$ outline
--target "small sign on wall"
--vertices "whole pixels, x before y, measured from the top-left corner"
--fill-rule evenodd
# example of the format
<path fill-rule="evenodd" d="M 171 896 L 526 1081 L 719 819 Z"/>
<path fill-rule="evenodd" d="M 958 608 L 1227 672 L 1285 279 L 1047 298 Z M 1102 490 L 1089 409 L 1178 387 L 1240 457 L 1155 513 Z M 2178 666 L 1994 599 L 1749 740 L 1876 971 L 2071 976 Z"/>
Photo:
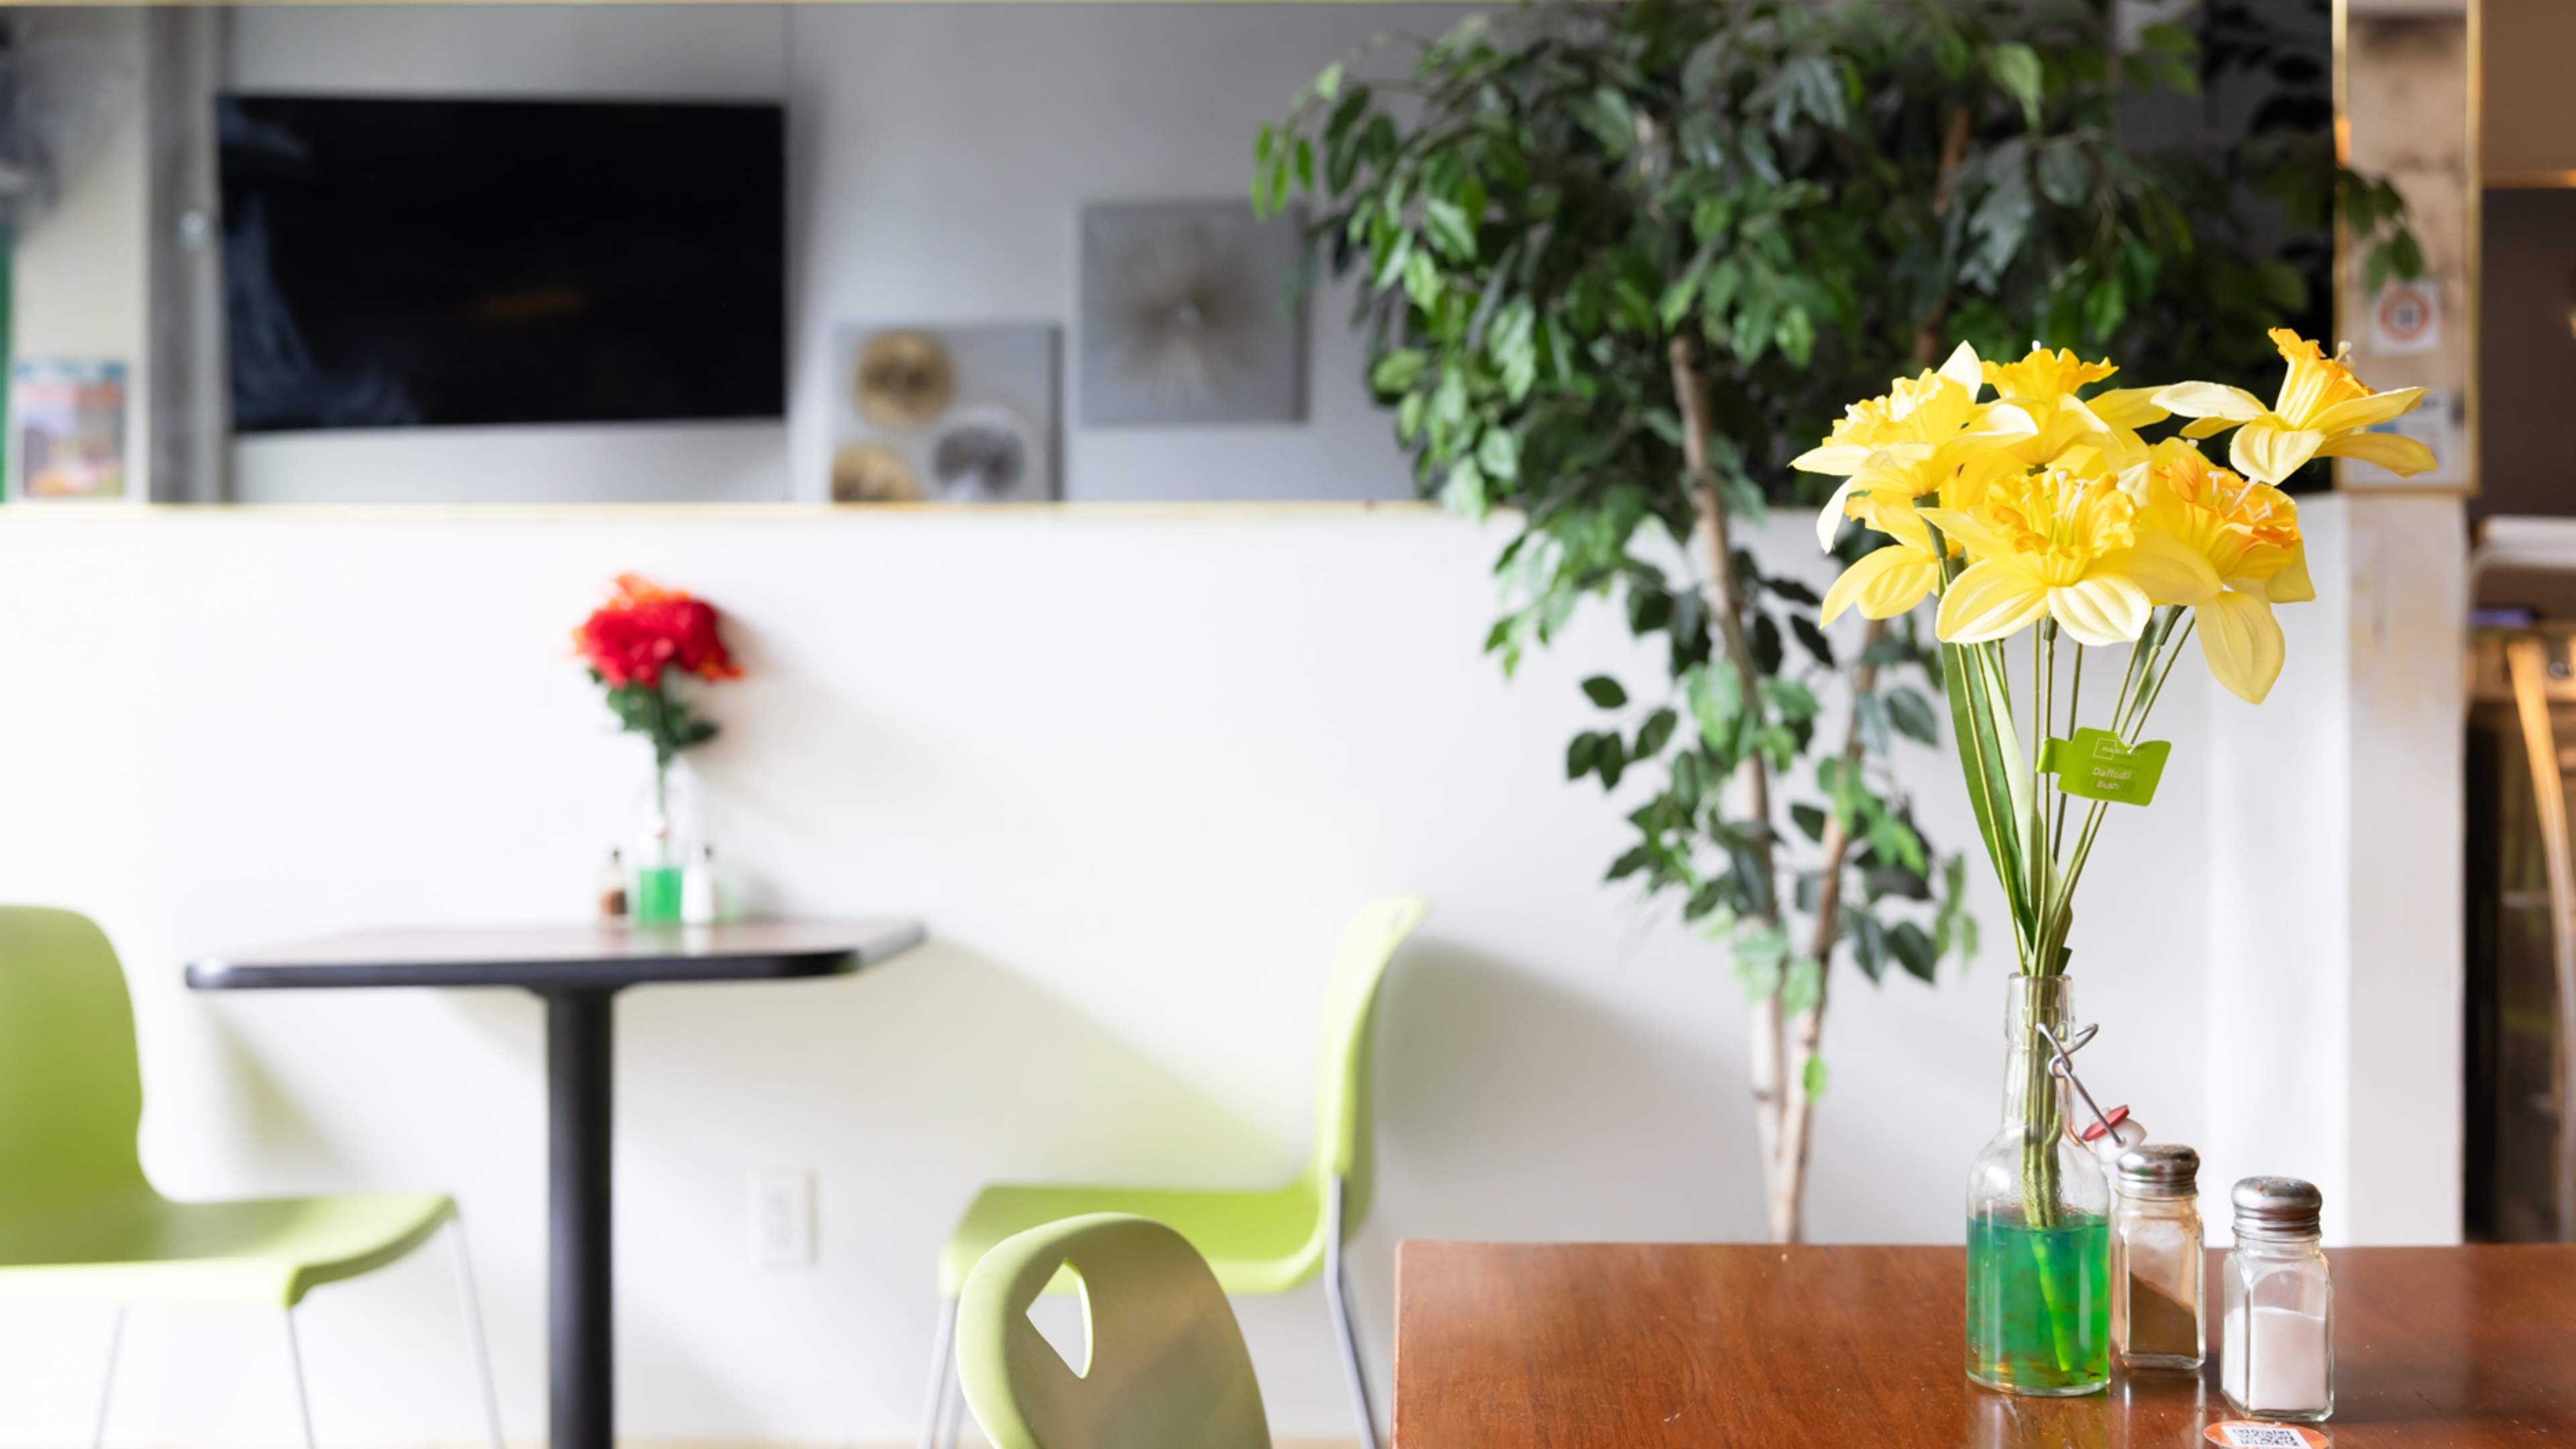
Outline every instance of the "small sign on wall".
<path fill-rule="evenodd" d="M 2441 341 L 2441 314 L 2437 291 L 2430 278 L 2406 283 L 2392 283 L 2383 289 L 2371 305 L 2371 353 L 2388 356 L 2419 355 L 2437 351 Z"/>
<path fill-rule="evenodd" d="M 8 459 L 10 497 L 22 499 L 115 499 L 125 497 L 127 485 L 125 446 L 126 365 L 121 361 L 30 359 L 16 362 L 10 370 Z"/>

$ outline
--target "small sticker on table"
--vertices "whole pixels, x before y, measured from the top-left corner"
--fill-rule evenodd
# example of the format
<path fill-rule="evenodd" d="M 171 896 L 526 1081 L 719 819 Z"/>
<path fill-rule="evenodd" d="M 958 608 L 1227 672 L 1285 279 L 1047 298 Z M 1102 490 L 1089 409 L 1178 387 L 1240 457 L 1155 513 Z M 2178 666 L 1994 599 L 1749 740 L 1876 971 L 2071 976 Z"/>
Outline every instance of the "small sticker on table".
<path fill-rule="evenodd" d="M 2332 1443 L 2331 1438 L 2323 1432 L 2298 1425 L 2257 1423 L 2248 1421 L 2225 1421 L 2207 1426 L 2204 1437 L 2211 1443 L 2226 1449 L 2324 1449 Z"/>

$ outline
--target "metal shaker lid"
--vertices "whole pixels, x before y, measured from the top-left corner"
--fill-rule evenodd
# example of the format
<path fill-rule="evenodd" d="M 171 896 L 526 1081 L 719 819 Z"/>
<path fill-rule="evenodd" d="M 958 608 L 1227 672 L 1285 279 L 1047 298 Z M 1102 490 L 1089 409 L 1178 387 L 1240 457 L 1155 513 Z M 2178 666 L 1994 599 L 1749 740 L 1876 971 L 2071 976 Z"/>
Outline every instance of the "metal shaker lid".
<path fill-rule="evenodd" d="M 2116 1161 L 2118 1185 L 2124 1193 L 2144 1197 L 2182 1197 L 2194 1194 L 2200 1162 L 2197 1152 L 2185 1144 L 2149 1143 L 2127 1149 Z"/>
<path fill-rule="evenodd" d="M 2261 1176 L 2239 1180 L 2232 1192 L 2235 1234 L 2240 1237 L 2280 1239 L 2316 1237 L 2318 1233 L 2323 1196 L 2315 1186 L 2297 1178 Z"/>

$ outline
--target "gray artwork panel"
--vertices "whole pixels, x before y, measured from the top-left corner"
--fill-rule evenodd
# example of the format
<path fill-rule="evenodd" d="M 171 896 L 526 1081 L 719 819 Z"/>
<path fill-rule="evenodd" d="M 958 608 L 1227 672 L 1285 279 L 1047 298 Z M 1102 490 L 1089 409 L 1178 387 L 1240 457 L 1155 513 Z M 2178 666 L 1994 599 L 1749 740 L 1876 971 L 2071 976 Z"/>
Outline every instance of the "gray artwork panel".
<path fill-rule="evenodd" d="M 1080 418 L 1091 426 L 1299 422 L 1304 416 L 1304 321 L 1302 305 L 1291 305 L 1289 284 L 1300 263 L 1302 218 L 1294 211 L 1267 221 L 1256 219 L 1247 202 L 1104 202 L 1084 207 L 1079 222 Z"/>
<path fill-rule="evenodd" d="M 1059 497 L 1057 447 L 1057 328 L 1050 325 L 888 323 L 839 325 L 834 342 L 834 430 L 829 496 L 842 501 L 1030 502 Z M 885 358 L 871 375 L 871 358 Z"/>

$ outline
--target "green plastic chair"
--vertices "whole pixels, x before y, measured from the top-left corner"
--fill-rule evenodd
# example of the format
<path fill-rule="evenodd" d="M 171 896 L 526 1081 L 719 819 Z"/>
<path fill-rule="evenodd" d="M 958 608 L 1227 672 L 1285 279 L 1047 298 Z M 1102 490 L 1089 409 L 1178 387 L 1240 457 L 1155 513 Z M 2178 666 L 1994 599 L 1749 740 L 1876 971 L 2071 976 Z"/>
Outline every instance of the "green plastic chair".
<path fill-rule="evenodd" d="M 173 1202 L 151 1188 L 136 1152 L 142 1097 L 134 1027 L 123 972 L 110 944 L 94 923 L 70 911 L 0 906 L 0 1303 L 99 1304 L 115 1308 L 93 1440 L 103 1444 L 126 1306 L 139 1304 L 270 1306 L 282 1310 L 299 1419 L 307 1449 L 315 1440 L 292 1310 L 312 1288 L 388 1266 L 447 1227 L 492 1449 L 501 1449 L 501 1426 L 461 1222 L 451 1198 L 430 1193 L 375 1193 L 199 1203 Z"/>
<path fill-rule="evenodd" d="M 1251 1360 L 1224 1290 L 1207 1262 L 1174 1230 L 1144 1217 L 1093 1213 L 1049 1224 L 1008 1238 L 985 1254 L 963 1284 L 956 1328 L 958 1369 L 965 1398 L 994 1449 L 1270 1449 L 1266 1418 Z M 1037 1330 L 1027 1309 L 1061 1277 L 1073 1277 L 1083 1295 L 1085 1345 L 1080 1365 L 1069 1364 Z"/>
<path fill-rule="evenodd" d="M 941 1298 L 921 1440 L 922 1449 L 949 1449 L 957 1438 L 955 1337 L 960 1291 L 981 1259 L 1006 1239 L 1057 1220 L 1104 1213 L 1130 1214 L 1155 1220 L 1178 1232 L 1203 1258 L 1226 1293 L 1277 1294 L 1294 1290 L 1321 1273 L 1328 1279 L 1327 1300 L 1362 1446 L 1375 1449 L 1379 1441 L 1354 1330 L 1341 1248 L 1366 1212 L 1372 1177 L 1371 1030 L 1377 990 L 1389 961 L 1428 912 L 1419 898 L 1390 896 L 1365 907 L 1343 934 L 1326 997 L 1315 1153 L 1301 1178 L 1279 1190 L 1242 1192 L 1050 1185 L 987 1186 L 974 1200 L 947 1242 L 938 1265 Z M 1054 1281 L 1049 1291 L 1073 1291 L 1067 1274 Z"/>

